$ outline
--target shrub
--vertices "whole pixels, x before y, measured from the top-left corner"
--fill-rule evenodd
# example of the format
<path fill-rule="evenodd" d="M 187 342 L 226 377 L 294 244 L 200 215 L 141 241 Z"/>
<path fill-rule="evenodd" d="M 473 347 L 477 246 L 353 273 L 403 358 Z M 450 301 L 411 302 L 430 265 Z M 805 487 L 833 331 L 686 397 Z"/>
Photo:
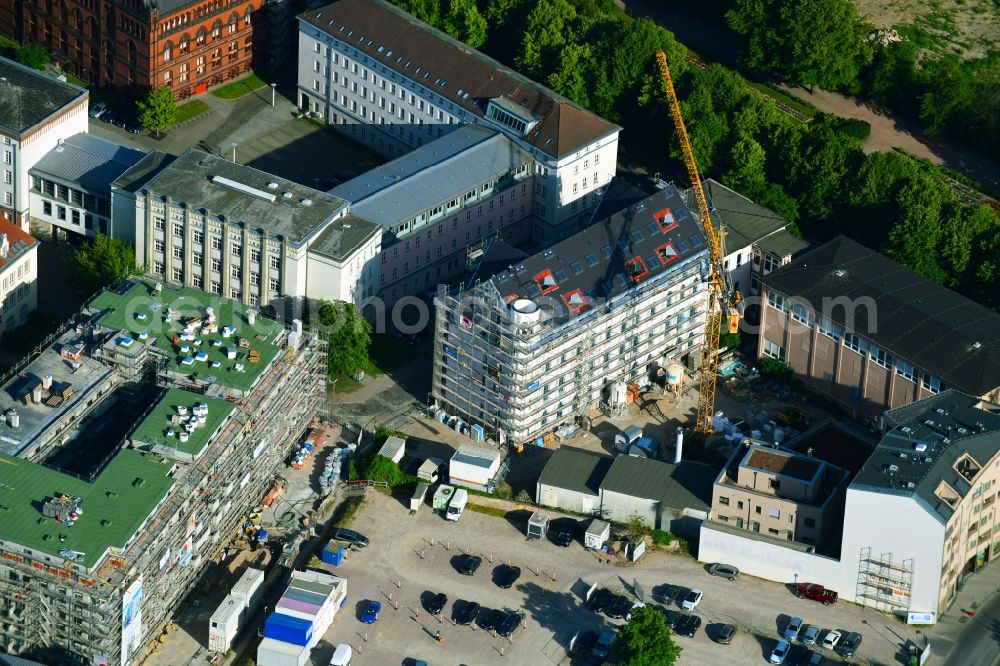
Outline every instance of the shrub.
<path fill-rule="evenodd" d="M 757 368 L 762 378 L 780 381 L 786 381 L 792 378 L 794 373 L 790 365 L 779 360 L 768 357 L 762 357 L 757 363 Z"/>
<path fill-rule="evenodd" d="M 664 546 L 670 543 L 673 537 L 670 533 L 660 529 L 652 529 L 652 536 L 653 544 L 657 546 Z"/>
<path fill-rule="evenodd" d="M 851 118 L 847 118 L 842 121 L 837 128 L 839 132 L 863 142 L 867 139 L 871 131 L 871 125 L 867 121 Z"/>

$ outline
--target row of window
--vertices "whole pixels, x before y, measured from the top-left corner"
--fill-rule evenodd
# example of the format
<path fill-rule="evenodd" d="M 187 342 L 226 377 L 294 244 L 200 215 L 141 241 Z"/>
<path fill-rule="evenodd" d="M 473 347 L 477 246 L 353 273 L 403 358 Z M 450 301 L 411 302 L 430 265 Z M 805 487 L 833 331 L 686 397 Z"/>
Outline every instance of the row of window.
<path fill-rule="evenodd" d="M 194 273 L 191 277 L 191 286 L 200 289 L 204 289 L 204 277 Z M 269 291 L 273 294 L 280 294 L 280 282 L 278 278 L 269 278 Z M 184 282 L 184 274 L 182 268 L 172 268 L 171 279 L 176 282 Z M 211 280 L 209 291 L 213 293 L 222 294 L 222 285 L 220 281 Z M 161 262 L 153 262 L 153 272 L 158 275 L 165 275 L 165 265 Z M 230 298 L 237 299 L 242 299 L 242 290 L 238 287 L 230 287 Z M 260 280 L 260 274 L 250 273 L 250 286 L 259 286 Z M 250 297 L 251 305 L 256 305 L 258 301 L 258 295 L 251 293 Z M 233 271 L 233 277 L 241 280 L 241 276 L 237 271 Z"/>
<path fill-rule="evenodd" d="M 24 276 L 30 275 L 31 269 L 31 259 L 26 259 L 23 261 L 18 263 L 16 269 L 11 269 L 4 277 L 1 284 L 4 292 Z"/>

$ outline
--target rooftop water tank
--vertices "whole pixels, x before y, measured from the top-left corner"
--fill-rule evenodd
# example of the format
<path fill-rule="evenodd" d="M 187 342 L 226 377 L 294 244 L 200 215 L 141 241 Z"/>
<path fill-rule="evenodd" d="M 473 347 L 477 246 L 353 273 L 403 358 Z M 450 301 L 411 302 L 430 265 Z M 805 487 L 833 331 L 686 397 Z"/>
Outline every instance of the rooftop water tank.
<path fill-rule="evenodd" d="M 511 302 L 509 306 L 512 321 L 519 325 L 531 325 L 539 321 L 541 312 L 537 304 L 532 300 L 523 298 L 519 298 Z"/>
<path fill-rule="evenodd" d="M 7 413 L 7 422 L 10 427 L 15 429 L 19 427 L 19 415 L 15 409 L 10 409 Z"/>

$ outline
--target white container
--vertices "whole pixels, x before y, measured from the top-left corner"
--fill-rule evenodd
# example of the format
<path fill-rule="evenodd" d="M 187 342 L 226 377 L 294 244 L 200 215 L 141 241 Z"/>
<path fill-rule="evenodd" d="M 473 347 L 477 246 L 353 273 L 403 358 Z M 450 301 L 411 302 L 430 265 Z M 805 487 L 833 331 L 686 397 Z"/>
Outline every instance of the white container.
<path fill-rule="evenodd" d="M 468 493 L 465 489 L 459 488 L 455 492 L 447 508 L 445 516 L 448 520 L 457 521 L 461 516 L 468 501 Z"/>
<path fill-rule="evenodd" d="M 239 631 L 245 616 L 245 607 L 241 600 L 230 595 L 225 598 L 209 621 L 209 650 L 215 652 L 225 652 L 230 649 L 232 643 Z"/>
<path fill-rule="evenodd" d="M 248 608 L 250 613 L 254 612 L 260 600 L 262 593 L 262 586 L 265 576 L 263 570 L 251 568 L 248 568 L 243 574 L 231 590 L 231 595 L 236 598 L 240 599 L 244 606 Z"/>
<path fill-rule="evenodd" d="M 330 666 L 349 666 L 353 655 L 353 651 L 351 646 L 347 644 L 339 644 L 335 649 L 334 653 L 331 659 Z"/>
<path fill-rule="evenodd" d="M 304 666 L 309 663 L 311 648 L 307 646 L 297 646 L 270 638 L 264 638 L 258 647 L 256 662 L 258 666 Z"/>

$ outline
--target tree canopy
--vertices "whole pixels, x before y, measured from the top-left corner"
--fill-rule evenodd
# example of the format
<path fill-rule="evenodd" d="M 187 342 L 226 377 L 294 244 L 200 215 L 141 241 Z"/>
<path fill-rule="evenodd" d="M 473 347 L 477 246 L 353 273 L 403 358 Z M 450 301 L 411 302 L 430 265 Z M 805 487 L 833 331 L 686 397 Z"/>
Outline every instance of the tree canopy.
<path fill-rule="evenodd" d="M 645 606 L 633 610 L 629 622 L 619 630 L 617 649 L 622 658 L 619 663 L 623 666 L 672 666 L 679 658 L 682 648 L 673 641 L 672 634 L 661 611 L 651 606 Z"/>
<path fill-rule="evenodd" d="M 130 245 L 117 238 L 110 238 L 98 232 L 91 241 L 86 242 L 71 253 L 70 260 L 80 287 L 88 294 L 110 285 L 122 278 L 134 273 L 138 272 L 134 252 Z"/>
<path fill-rule="evenodd" d="M 171 89 L 165 86 L 160 86 L 149 91 L 144 100 L 137 101 L 138 118 L 144 127 L 159 136 L 161 132 L 171 127 L 176 119 L 177 108 Z"/>
<path fill-rule="evenodd" d="M 329 349 L 327 366 L 328 374 L 350 376 L 367 368 L 369 363 L 369 348 L 371 344 L 371 324 L 359 314 L 354 304 L 342 301 L 323 301 L 319 303 L 316 315 L 316 320 L 320 328 L 327 336 Z"/>
<path fill-rule="evenodd" d="M 49 54 L 41 45 L 33 43 L 29 43 L 22 46 L 18 52 L 18 61 L 22 64 L 37 70 L 43 70 L 51 61 Z"/>

